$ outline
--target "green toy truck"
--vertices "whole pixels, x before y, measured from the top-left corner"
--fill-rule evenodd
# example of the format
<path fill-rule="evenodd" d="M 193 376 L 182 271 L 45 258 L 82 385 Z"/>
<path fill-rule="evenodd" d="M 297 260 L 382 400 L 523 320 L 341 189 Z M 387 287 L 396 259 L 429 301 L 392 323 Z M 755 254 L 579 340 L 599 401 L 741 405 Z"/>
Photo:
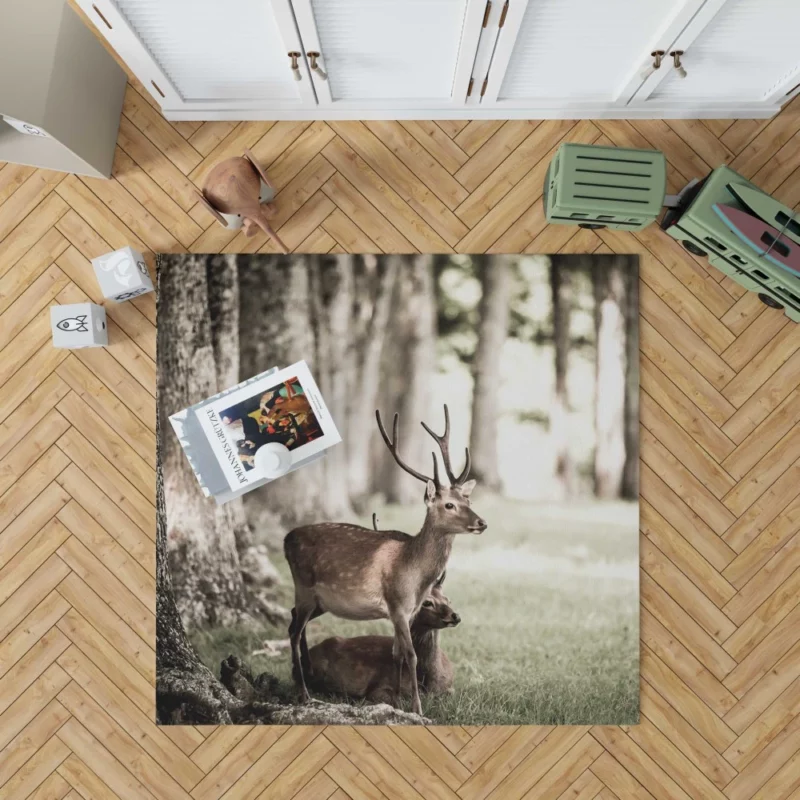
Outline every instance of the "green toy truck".
<path fill-rule="evenodd" d="M 566 143 L 560 146 L 548 168 L 544 183 L 543 200 L 547 222 L 593 229 L 608 228 L 637 231 L 656 221 L 665 204 L 667 208 L 659 226 L 695 256 L 707 257 L 711 264 L 748 290 L 756 292 L 761 301 L 774 308 L 783 309 L 790 319 L 800 323 L 800 273 L 780 257 L 783 251 L 792 252 L 795 266 L 797 248 L 800 244 L 800 216 L 779 203 L 727 166 L 720 166 L 700 181 L 693 181 L 678 195 L 666 196 L 666 159 L 660 151 L 619 148 Z M 750 243 L 724 221 L 741 211 L 763 222 L 766 239 Z M 739 195 L 749 198 L 748 209 Z"/>
<path fill-rule="evenodd" d="M 661 152 L 653 150 L 639 150 L 566 143 L 562 145 L 549 165 L 544 184 L 544 206 L 548 223 L 575 224 L 585 228 L 610 228 L 624 230 L 640 230 L 655 221 L 662 210 L 666 188 L 666 159 Z"/>
<path fill-rule="evenodd" d="M 685 249 L 698 257 L 708 256 L 709 262 L 742 286 L 757 293 L 762 302 L 774 308 L 784 308 L 787 316 L 795 322 L 800 322 L 800 277 L 777 266 L 760 256 L 727 226 L 713 209 L 713 205 L 725 205 L 747 211 L 735 194 L 728 189 L 729 184 L 747 186 L 761 193 L 760 189 L 727 166 L 721 166 L 714 170 L 703 180 L 681 195 L 679 203 L 676 207 L 667 209 L 660 226 L 668 235 L 681 242 Z"/>

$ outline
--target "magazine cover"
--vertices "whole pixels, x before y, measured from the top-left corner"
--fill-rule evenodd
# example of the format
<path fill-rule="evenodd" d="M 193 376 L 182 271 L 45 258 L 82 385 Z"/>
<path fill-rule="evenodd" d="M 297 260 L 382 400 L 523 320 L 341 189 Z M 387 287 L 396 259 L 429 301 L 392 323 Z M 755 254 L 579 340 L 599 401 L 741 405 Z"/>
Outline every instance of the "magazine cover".
<path fill-rule="evenodd" d="M 256 467 L 256 456 L 258 449 L 268 443 L 282 444 L 291 452 L 292 460 L 290 468 L 340 442 L 341 438 L 305 361 L 301 361 L 210 402 L 197 411 L 198 418 L 232 490 L 241 489 L 263 477 Z"/>
<path fill-rule="evenodd" d="M 280 445 L 288 451 L 287 473 L 322 456 L 325 450 L 341 441 L 340 435 L 306 363 L 302 360 L 282 370 L 271 369 L 171 416 L 170 421 L 205 495 L 224 503 L 269 481 L 258 464 L 257 452 L 265 445 Z"/>

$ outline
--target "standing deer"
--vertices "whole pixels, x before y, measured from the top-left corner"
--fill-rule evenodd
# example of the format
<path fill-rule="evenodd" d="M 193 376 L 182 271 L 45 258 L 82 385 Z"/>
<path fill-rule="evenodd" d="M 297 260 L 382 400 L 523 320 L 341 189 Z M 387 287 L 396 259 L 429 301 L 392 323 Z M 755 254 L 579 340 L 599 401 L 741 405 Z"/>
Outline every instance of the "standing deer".
<path fill-rule="evenodd" d="M 309 657 L 313 672 L 312 686 L 321 691 L 343 694 L 353 698 L 364 698 L 372 702 L 397 703 L 395 680 L 392 636 L 369 635 L 348 638 L 331 637 L 309 649 Z M 461 621 L 441 589 L 443 574 L 436 582 L 412 622 L 410 628 L 417 660 L 417 678 L 421 691 L 432 694 L 443 694 L 452 690 L 453 678 L 453 667 L 447 656 L 439 647 L 439 630 L 457 626 Z M 403 675 L 401 691 L 404 697 L 411 696 L 411 679 Z"/>
<path fill-rule="evenodd" d="M 437 457 L 433 452 L 433 478 L 428 477 L 403 462 L 398 453 L 398 414 L 394 414 L 392 439 L 387 435 L 378 410 L 375 415 L 380 433 L 393 458 L 402 469 L 425 484 L 426 516 L 420 532 L 415 536 L 397 531 L 377 531 L 348 523 L 323 523 L 296 528 L 285 536 L 284 551 L 292 573 L 295 589 L 295 605 L 289 630 L 294 671 L 298 675 L 302 699 L 310 700 L 304 677 L 304 669 L 311 670 L 304 630 L 310 620 L 326 612 L 351 620 L 389 619 L 394 627 L 393 655 L 397 696 L 401 696 L 403 664 L 408 666 L 411 683 L 412 711 L 419 714 L 421 709 L 417 677 L 417 659 L 410 630 L 410 622 L 447 564 L 455 535 L 463 533 L 482 533 L 488 524 L 470 508 L 470 496 L 477 482 L 468 479 L 471 459 L 467 448 L 465 467 L 457 477 L 452 470 L 449 451 L 450 413 L 445 405 L 445 432 L 439 437 L 423 422 L 422 427 L 438 444 L 449 482 L 447 486 L 440 482 Z"/>

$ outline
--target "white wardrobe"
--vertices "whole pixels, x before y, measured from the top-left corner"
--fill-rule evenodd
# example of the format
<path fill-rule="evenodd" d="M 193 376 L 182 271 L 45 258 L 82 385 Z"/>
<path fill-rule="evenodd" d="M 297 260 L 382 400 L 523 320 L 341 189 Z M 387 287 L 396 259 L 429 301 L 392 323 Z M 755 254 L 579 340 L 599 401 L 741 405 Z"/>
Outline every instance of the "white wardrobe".
<path fill-rule="evenodd" d="M 770 117 L 800 90 L 800 0 L 76 0 L 159 103 L 168 119 L 498 118 L 695 117 Z"/>

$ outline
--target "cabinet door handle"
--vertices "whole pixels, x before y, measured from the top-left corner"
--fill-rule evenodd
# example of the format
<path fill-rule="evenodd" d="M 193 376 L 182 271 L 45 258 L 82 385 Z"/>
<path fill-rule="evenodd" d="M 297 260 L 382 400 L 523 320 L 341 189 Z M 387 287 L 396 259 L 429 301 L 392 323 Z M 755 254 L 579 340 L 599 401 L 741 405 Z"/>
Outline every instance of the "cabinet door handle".
<path fill-rule="evenodd" d="M 299 66 L 298 61 L 302 54 L 296 51 L 291 51 L 287 54 L 291 58 L 290 66 L 293 73 L 294 80 L 301 81 L 302 77 Z"/>
<path fill-rule="evenodd" d="M 687 72 L 683 66 L 681 62 L 681 58 L 684 54 L 684 50 L 674 50 L 676 51 L 671 51 L 669 55 L 673 58 L 673 63 L 674 67 L 677 72 L 678 76 L 682 79 L 687 77 Z"/>
<path fill-rule="evenodd" d="M 326 81 L 328 76 L 326 72 L 317 64 L 317 59 L 321 57 L 321 53 L 314 51 L 310 51 L 306 54 L 310 61 L 310 69 L 319 76 L 321 80 Z"/>
<path fill-rule="evenodd" d="M 641 79 L 645 80 L 657 70 L 660 69 L 665 52 L 666 51 L 656 50 L 651 53 L 651 57 L 653 58 L 653 63 L 645 68 L 640 74 Z"/>

